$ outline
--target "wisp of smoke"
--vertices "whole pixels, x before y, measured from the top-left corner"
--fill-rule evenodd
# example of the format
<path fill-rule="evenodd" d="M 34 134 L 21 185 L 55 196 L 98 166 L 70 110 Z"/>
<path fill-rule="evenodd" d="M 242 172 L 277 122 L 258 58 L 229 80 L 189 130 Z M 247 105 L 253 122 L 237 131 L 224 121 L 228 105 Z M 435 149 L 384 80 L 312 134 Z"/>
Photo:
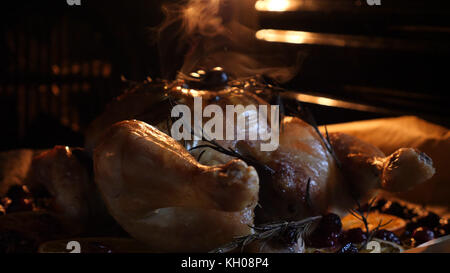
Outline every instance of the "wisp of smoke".
<path fill-rule="evenodd" d="M 167 77 L 174 77 L 178 71 L 182 73 L 187 74 L 198 69 L 208 70 L 218 66 L 223 67 L 228 73 L 237 78 L 258 75 L 265 75 L 279 82 L 284 82 L 292 78 L 298 70 L 297 54 L 289 51 L 256 39 L 255 34 L 258 29 L 257 13 L 254 7 L 255 0 L 189 0 L 181 2 L 166 4 L 163 8 L 166 18 L 162 25 L 157 29 L 163 74 Z"/>

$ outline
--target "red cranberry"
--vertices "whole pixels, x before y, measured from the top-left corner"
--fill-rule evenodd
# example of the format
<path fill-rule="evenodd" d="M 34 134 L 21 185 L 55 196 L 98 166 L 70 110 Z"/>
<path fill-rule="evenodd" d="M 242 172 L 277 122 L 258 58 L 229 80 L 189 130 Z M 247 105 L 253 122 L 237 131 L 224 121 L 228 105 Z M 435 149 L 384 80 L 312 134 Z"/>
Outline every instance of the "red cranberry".
<path fill-rule="evenodd" d="M 334 247 L 339 244 L 342 237 L 342 224 L 339 216 L 335 214 L 329 213 L 331 214 L 324 215 L 321 219 L 317 227 L 311 235 L 306 240 L 306 245 L 314 247 Z"/>
<path fill-rule="evenodd" d="M 363 242 L 367 240 L 367 236 L 365 232 L 360 228 L 354 228 L 349 230 L 344 233 L 344 242 L 347 243 L 351 243 L 358 244 Z"/>
<path fill-rule="evenodd" d="M 408 222 L 405 227 L 406 230 L 411 232 L 412 233 L 415 229 L 419 227 L 419 225 L 415 222 Z"/>
<path fill-rule="evenodd" d="M 405 239 L 405 240 L 410 238 L 415 229 L 419 227 L 419 225 L 415 222 L 408 222 L 406 225 L 404 233 L 402 234 L 402 238 Z"/>
<path fill-rule="evenodd" d="M 284 231 L 279 238 L 280 243 L 281 243 L 284 245 L 291 246 L 298 242 L 298 237 L 297 230 L 293 228 L 292 228 Z"/>
<path fill-rule="evenodd" d="M 401 242 L 399 238 L 392 232 L 385 229 L 379 229 L 373 236 L 382 240 L 389 241 L 397 244 L 401 244 Z"/>
<path fill-rule="evenodd" d="M 434 232 L 428 228 L 426 227 L 419 227 L 413 232 L 412 237 L 416 242 L 416 245 L 422 244 L 435 238 Z"/>
<path fill-rule="evenodd" d="M 324 215 L 321 219 L 317 228 L 319 230 L 326 233 L 332 233 L 332 232 L 336 233 L 340 233 L 342 228 L 342 225 L 340 217 L 336 214 L 330 213 L 331 214 Z"/>
<path fill-rule="evenodd" d="M 430 212 L 427 215 L 418 219 L 417 218 L 417 223 L 419 226 L 426 227 L 432 229 L 440 225 L 440 217 L 434 213 Z"/>

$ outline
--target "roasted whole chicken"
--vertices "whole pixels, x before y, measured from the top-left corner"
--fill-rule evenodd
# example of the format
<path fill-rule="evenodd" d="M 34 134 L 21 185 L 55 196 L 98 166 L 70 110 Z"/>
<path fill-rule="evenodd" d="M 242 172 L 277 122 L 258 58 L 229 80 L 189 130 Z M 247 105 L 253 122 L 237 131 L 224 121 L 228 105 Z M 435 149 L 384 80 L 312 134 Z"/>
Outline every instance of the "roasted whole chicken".
<path fill-rule="evenodd" d="M 5 166 L 3 176 L 11 178 L 0 189 L 3 196 L 7 186 L 24 183 L 32 192 L 46 192 L 45 207 L 31 212 L 4 215 L 0 219 L 0 231 L 8 231 L 22 225 L 24 230 L 47 230 L 32 235 L 37 243 L 87 234 L 110 236 L 127 233 L 145 245 L 145 249 L 154 252 L 207 252 L 225 245 L 237 237 L 254 234 L 256 226 L 263 226 L 269 223 L 294 222 L 330 212 L 342 214 L 359 203 L 367 201 L 380 189 L 393 192 L 405 191 L 429 179 L 435 172 L 432 161 L 427 155 L 415 149 L 402 148 L 387 156 L 376 147 L 349 135 L 338 133 L 322 134 L 301 111 L 287 111 L 278 116 L 268 112 L 266 119 L 269 128 L 275 119 L 279 122 L 278 147 L 272 150 L 262 150 L 261 145 L 267 143 L 266 139 L 248 137 L 259 127 L 252 126 L 235 127 L 234 134 L 244 133 L 244 139 L 221 140 L 205 137 L 177 141 L 172 136 L 171 128 L 175 121 L 171 117 L 171 110 L 177 104 L 194 110 L 196 98 L 202 98 L 203 106 L 215 105 L 225 112 L 228 106 L 243 105 L 245 110 L 232 116 L 235 120 L 251 117 L 259 106 L 281 105 L 277 91 L 255 78 L 230 81 L 222 70 L 211 70 L 198 79 L 183 78 L 172 82 L 146 82 L 136 85 L 112 102 L 102 115 L 92 123 L 86 135 L 85 149 L 57 146 L 50 150 L 38 152 L 20 152 L 15 160 L 24 163 Z M 245 252 L 303 252 L 303 237 L 296 237 L 294 243 L 285 244 L 277 241 L 262 244 L 255 242 L 246 246 Z M 48 225 L 57 222 L 59 230 L 49 231 Z M 202 117 L 203 125 L 211 117 Z"/>
<path fill-rule="evenodd" d="M 238 237 L 254 232 L 250 226 L 279 221 L 295 221 L 332 211 L 339 214 L 354 206 L 356 202 L 369 199 L 378 189 L 395 192 L 407 190 L 429 179 L 434 173 L 432 161 L 427 155 L 411 148 L 403 148 L 387 156 L 375 147 L 349 135 L 334 133 L 325 137 L 315 128 L 297 116 L 281 116 L 280 122 L 279 148 L 273 151 L 261 151 L 260 146 L 263 140 L 214 140 L 212 148 L 210 139 L 177 141 L 170 136 L 170 107 L 176 104 L 184 104 L 193 109 L 195 97 L 201 97 L 206 105 L 216 104 L 225 111 L 226 105 L 268 105 L 271 94 L 258 88 L 257 84 L 251 81 L 237 86 L 221 86 L 214 88 L 207 84 L 202 86 L 195 82 L 195 89 L 189 87 L 185 81 L 162 87 L 148 83 L 134 88 L 111 105 L 92 125 L 87 137 L 87 146 L 93 153 L 95 180 L 108 210 L 121 226 L 134 237 L 146 243 L 155 251 L 169 252 L 190 251 L 198 252 L 209 251 Z M 287 251 L 277 246 L 268 246 L 264 251 Z M 244 128 L 247 135 L 256 128 Z M 250 116 L 247 109 L 241 115 Z"/>

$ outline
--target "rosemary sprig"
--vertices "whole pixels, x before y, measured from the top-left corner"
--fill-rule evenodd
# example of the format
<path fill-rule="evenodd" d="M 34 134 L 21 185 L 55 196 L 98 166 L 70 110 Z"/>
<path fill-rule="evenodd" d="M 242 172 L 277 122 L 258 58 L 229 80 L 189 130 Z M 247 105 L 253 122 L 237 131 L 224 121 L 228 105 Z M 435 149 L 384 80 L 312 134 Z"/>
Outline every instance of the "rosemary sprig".
<path fill-rule="evenodd" d="M 237 237 L 231 242 L 213 250 L 209 253 L 226 253 L 236 249 L 240 247 L 242 252 L 246 246 L 255 241 L 263 241 L 264 243 L 271 239 L 281 236 L 287 231 L 290 230 L 294 231 L 296 236 L 297 240 L 306 232 L 307 233 L 313 223 L 323 216 L 314 216 L 299 221 L 285 222 L 287 221 L 281 222 L 264 224 L 259 226 L 251 227 L 255 233 L 244 236 Z"/>
<path fill-rule="evenodd" d="M 278 121 L 280 125 L 280 132 L 283 132 L 284 130 L 284 126 L 282 122 L 285 116 L 285 109 L 283 101 L 281 96 L 279 92 L 275 91 L 276 92 L 277 92 L 276 98 L 276 102 L 275 102 L 279 107 L 280 114 L 279 115 L 279 121 Z"/>
<path fill-rule="evenodd" d="M 320 131 L 317 123 L 313 115 L 309 109 L 302 102 L 298 101 L 296 101 L 298 107 L 293 112 L 298 117 L 303 119 L 314 128 L 314 129 L 324 144 L 326 149 L 331 155 L 334 159 L 339 169 L 340 167 L 340 170 L 342 166 L 339 160 L 336 155 L 330 140 L 327 128 L 325 126 L 326 136 L 325 138 L 322 133 Z"/>
<path fill-rule="evenodd" d="M 325 138 L 319 129 L 316 121 L 310 110 L 300 101 L 296 101 L 297 105 L 300 110 L 285 106 L 283 102 L 282 103 L 281 93 L 286 91 L 286 89 L 277 85 L 276 81 L 270 84 L 265 81 L 263 77 L 257 77 L 257 78 L 252 79 L 258 83 L 255 87 L 260 88 L 264 91 L 267 91 L 269 88 L 269 93 L 273 95 L 274 92 L 276 95 L 275 99 L 276 99 L 275 103 L 280 106 L 280 120 L 285 114 L 285 109 L 290 109 L 292 113 L 298 117 L 303 119 L 312 126 L 321 139 L 325 146 L 328 151 L 336 161 L 338 167 L 341 168 L 341 164 L 336 155 L 332 146 L 328 133 L 326 126 L 325 128 L 326 136 Z"/>
<path fill-rule="evenodd" d="M 311 198 L 311 194 L 310 190 L 311 186 L 311 178 L 309 177 L 307 182 L 306 189 L 306 202 L 309 207 L 313 213 L 318 212 L 317 208 L 314 205 Z"/>
<path fill-rule="evenodd" d="M 390 220 L 383 224 L 381 219 L 379 222 L 377 226 L 371 231 L 370 230 L 368 220 L 368 216 L 373 208 L 373 206 L 376 200 L 376 196 L 370 200 L 368 204 L 368 207 L 366 213 L 363 212 L 362 207 L 359 201 L 356 198 L 355 200 L 357 204 L 357 208 L 349 210 L 349 213 L 359 220 L 363 222 L 365 230 L 366 238 L 365 242 L 360 246 L 359 250 L 365 249 L 366 245 L 372 240 L 374 236 L 378 231 L 381 228 L 388 225 L 393 220 Z"/>
<path fill-rule="evenodd" d="M 191 151 L 198 149 L 205 148 L 209 148 L 226 155 L 240 159 L 247 163 L 249 165 L 254 167 L 258 170 L 260 170 L 265 173 L 259 175 L 269 175 L 271 176 L 275 174 L 275 171 L 267 165 L 262 163 L 254 158 L 250 156 L 244 156 L 234 149 L 230 147 L 226 148 L 221 145 L 211 138 L 206 136 L 202 128 L 202 140 L 209 144 L 204 144 L 193 147 L 188 150 Z M 191 127 L 191 133 L 194 137 L 195 131 Z M 203 150 L 199 156 L 199 160 L 204 152 Z"/>

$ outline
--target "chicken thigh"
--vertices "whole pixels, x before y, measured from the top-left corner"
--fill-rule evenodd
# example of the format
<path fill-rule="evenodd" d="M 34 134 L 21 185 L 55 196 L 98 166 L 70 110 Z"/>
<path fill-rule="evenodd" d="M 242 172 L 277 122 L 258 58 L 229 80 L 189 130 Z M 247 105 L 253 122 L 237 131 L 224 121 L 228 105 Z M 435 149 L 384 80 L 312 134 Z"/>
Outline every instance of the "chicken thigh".
<path fill-rule="evenodd" d="M 157 251 L 169 252 L 180 251 L 206 251 L 225 243 L 234 237 L 250 233 L 253 222 L 253 210 L 257 203 L 259 188 L 258 176 L 254 168 L 239 160 L 233 160 L 224 165 L 208 166 L 199 163 L 176 141 L 154 127 L 139 121 L 124 121 L 115 125 L 108 131 L 103 143 L 96 148 L 94 155 L 95 178 L 105 202 L 112 216 L 133 236 L 147 243 Z"/>

